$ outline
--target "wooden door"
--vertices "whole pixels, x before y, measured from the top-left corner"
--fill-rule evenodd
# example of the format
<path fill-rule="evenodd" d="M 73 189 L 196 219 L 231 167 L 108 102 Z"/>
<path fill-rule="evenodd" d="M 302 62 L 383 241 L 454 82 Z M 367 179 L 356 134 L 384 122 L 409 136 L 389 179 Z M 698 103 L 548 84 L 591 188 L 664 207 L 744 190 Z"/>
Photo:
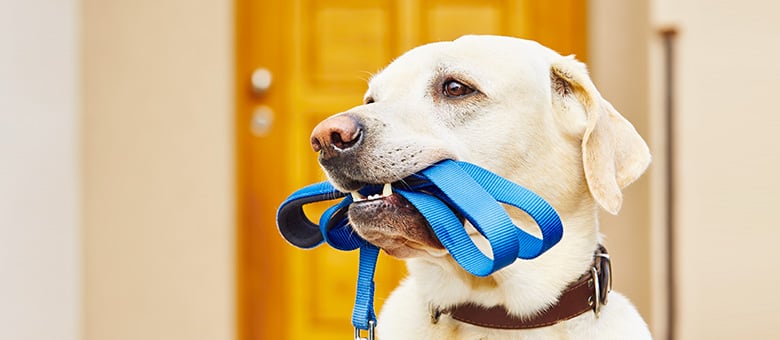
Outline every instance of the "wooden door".
<path fill-rule="evenodd" d="M 280 236 L 275 226 L 275 209 L 289 193 L 306 184 L 324 180 L 308 141 L 311 129 L 322 119 L 360 104 L 366 81 L 371 74 L 408 49 L 427 42 L 452 39 L 464 34 L 502 34 L 535 39 L 563 53 L 576 53 L 582 60 L 585 56 L 585 0 L 545 1 L 537 0 L 493 0 L 487 1 L 445 0 L 302 0 L 282 1 L 236 0 L 236 98 L 238 241 L 238 331 L 240 339 L 345 339 L 353 335 L 350 320 L 357 269 L 357 252 L 344 253 L 324 247 L 306 251 L 289 246 Z M 403 263 L 383 255 L 378 263 L 376 305 L 379 312 L 383 301 L 405 273 Z M 256 68 L 266 68 L 272 76 L 271 85 L 261 93 L 252 90 L 250 79 Z"/>

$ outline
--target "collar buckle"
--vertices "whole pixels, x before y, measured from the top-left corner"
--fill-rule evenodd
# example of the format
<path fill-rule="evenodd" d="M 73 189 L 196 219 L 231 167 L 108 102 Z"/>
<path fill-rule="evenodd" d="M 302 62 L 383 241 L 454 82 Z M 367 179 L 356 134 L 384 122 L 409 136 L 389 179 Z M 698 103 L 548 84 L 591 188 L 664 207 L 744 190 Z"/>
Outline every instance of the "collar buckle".
<path fill-rule="evenodd" d="M 593 267 L 591 269 L 591 278 L 588 286 L 593 286 L 593 295 L 588 298 L 588 303 L 593 309 L 597 319 L 600 315 L 600 310 L 602 306 L 607 304 L 608 300 L 608 295 L 612 288 L 612 276 L 611 259 L 602 245 L 594 255 L 595 255 Z"/>

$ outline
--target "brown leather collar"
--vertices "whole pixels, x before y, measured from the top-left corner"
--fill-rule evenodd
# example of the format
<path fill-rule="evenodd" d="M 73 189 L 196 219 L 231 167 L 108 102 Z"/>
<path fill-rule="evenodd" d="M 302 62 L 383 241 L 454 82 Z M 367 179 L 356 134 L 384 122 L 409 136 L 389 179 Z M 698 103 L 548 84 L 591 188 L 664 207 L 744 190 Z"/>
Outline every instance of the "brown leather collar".
<path fill-rule="evenodd" d="M 570 284 L 561 294 L 556 304 L 534 316 L 519 316 L 511 315 L 504 306 L 485 307 L 473 304 L 462 304 L 440 310 L 436 308 L 431 308 L 431 319 L 433 323 L 437 323 L 441 314 L 447 314 L 455 320 L 483 327 L 499 329 L 526 329 L 550 326 L 572 318 L 592 310 L 598 318 L 601 306 L 607 304 L 607 296 L 611 289 L 611 266 L 609 257 L 605 248 L 600 245 L 594 255 L 593 266 L 576 281 Z"/>

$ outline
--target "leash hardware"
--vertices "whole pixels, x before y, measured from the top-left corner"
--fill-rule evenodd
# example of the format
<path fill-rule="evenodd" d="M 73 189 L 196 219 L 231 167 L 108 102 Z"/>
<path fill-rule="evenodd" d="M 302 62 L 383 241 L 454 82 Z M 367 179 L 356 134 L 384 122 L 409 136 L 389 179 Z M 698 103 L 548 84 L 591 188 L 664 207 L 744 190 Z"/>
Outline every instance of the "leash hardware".
<path fill-rule="evenodd" d="M 376 322 L 373 320 L 369 320 L 368 323 L 367 338 L 363 338 L 361 334 L 361 329 L 356 327 L 354 330 L 354 340 L 375 340 L 375 330 Z"/>

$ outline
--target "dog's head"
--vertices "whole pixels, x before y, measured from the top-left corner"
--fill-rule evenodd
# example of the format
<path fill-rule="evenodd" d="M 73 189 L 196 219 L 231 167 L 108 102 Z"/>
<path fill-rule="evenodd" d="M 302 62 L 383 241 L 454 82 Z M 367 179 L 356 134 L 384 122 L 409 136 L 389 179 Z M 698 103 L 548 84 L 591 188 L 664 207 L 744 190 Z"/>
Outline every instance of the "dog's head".
<path fill-rule="evenodd" d="M 565 57 L 535 42 L 512 38 L 491 36 L 466 36 L 451 42 L 434 43 L 415 48 L 400 57 L 371 79 L 362 105 L 328 118 L 315 127 L 311 138 L 312 148 L 320 153 L 319 160 L 329 179 L 339 190 L 353 192 L 368 184 L 395 183 L 443 159 L 463 160 L 491 170 L 536 192 L 546 199 L 562 214 L 595 206 L 594 201 L 611 213 L 617 213 L 622 203 L 621 189 L 639 177 L 650 162 L 649 149 L 636 131 L 599 93 L 589 78 L 585 66 L 571 57 Z M 359 195 L 349 209 L 350 222 L 358 234 L 398 258 L 427 254 L 439 257 L 446 253 L 422 216 L 399 195 L 386 192 L 365 199 Z"/>

